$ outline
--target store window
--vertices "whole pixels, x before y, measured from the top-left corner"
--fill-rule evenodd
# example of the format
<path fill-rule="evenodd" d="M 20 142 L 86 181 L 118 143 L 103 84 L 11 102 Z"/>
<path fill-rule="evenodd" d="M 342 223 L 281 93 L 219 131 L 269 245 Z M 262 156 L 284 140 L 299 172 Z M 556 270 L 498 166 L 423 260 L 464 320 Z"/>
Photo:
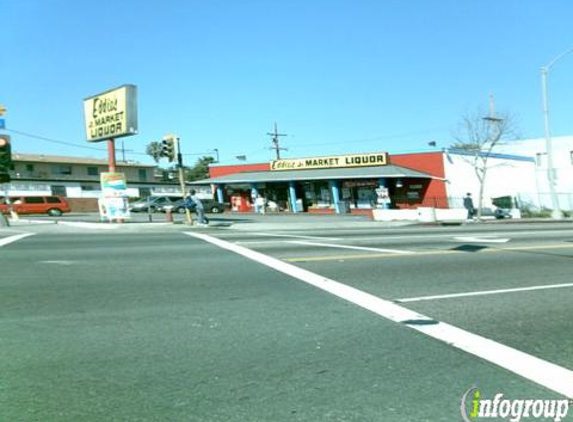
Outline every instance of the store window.
<path fill-rule="evenodd" d="M 82 191 L 97 191 L 99 190 L 99 186 L 96 184 L 82 184 L 81 187 Z"/>
<path fill-rule="evenodd" d="M 51 170 L 52 174 L 57 175 L 72 175 L 72 167 L 70 166 L 52 166 Z"/>
<path fill-rule="evenodd" d="M 138 176 L 140 181 L 147 181 L 147 170 L 145 169 L 139 169 L 138 172 Z"/>
<path fill-rule="evenodd" d="M 90 176 L 98 176 L 99 174 L 99 168 L 97 167 L 87 167 L 87 174 Z"/>
<path fill-rule="evenodd" d="M 66 197 L 67 195 L 67 190 L 65 186 L 57 185 L 55 185 L 51 187 L 51 192 L 53 196 L 61 196 Z"/>
<path fill-rule="evenodd" d="M 308 182 L 303 185 L 304 197 L 304 201 L 307 208 L 315 209 L 319 209 L 330 208 L 332 204 L 332 200 L 329 187 L 327 182 L 318 181 L 320 182 Z"/>

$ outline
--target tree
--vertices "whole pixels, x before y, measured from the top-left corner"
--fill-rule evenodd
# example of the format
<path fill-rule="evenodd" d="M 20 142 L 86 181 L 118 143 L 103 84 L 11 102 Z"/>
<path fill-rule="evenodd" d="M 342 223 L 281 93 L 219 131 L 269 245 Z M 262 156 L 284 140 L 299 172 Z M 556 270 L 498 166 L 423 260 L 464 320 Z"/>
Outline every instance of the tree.
<path fill-rule="evenodd" d="M 204 156 L 200 158 L 194 166 L 186 170 L 186 179 L 189 181 L 200 180 L 209 178 L 209 164 L 215 162 L 215 158 L 210 156 Z"/>
<path fill-rule="evenodd" d="M 146 154 L 152 157 L 156 164 L 158 164 L 161 157 L 162 146 L 160 142 L 155 141 L 151 141 L 146 147 Z"/>
<path fill-rule="evenodd" d="M 488 115 L 479 110 L 475 113 L 469 113 L 463 116 L 459 124 L 458 130 L 454 134 L 454 143 L 451 148 L 462 150 L 467 153 L 466 159 L 472 166 L 479 183 L 479 191 L 477 211 L 477 218 L 481 219 L 485 184 L 488 171 L 491 167 L 490 159 L 493 154 L 495 149 L 508 141 L 516 138 L 515 119 L 511 114 L 507 113 L 496 114 L 492 98 L 490 104 L 490 110 Z"/>

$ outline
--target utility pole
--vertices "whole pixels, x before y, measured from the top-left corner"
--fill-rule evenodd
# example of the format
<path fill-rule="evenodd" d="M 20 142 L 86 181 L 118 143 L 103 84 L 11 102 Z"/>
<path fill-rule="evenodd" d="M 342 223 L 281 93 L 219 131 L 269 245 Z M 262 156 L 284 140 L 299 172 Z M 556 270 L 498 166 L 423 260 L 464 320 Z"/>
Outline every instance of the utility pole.
<path fill-rule="evenodd" d="M 495 106 L 495 102 L 493 93 L 489 93 L 489 115 L 483 118 L 487 121 L 487 122 L 492 124 L 495 123 L 500 123 L 503 119 L 497 117 Z"/>
<path fill-rule="evenodd" d="M 129 152 L 134 151 L 130 149 L 125 149 L 124 142 L 122 138 L 121 144 L 122 160 L 125 164 L 126 160 L 126 151 Z"/>
<path fill-rule="evenodd" d="M 272 133 L 267 133 L 267 135 L 271 136 L 272 145 L 271 150 L 275 150 L 276 154 L 276 159 L 279 160 L 281 159 L 280 154 L 280 150 L 284 151 L 288 150 L 285 148 L 281 148 L 279 142 L 279 138 L 282 136 L 287 136 L 287 134 L 279 134 L 277 128 L 277 124 L 275 121 L 274 126 L 274 132 Z"/>

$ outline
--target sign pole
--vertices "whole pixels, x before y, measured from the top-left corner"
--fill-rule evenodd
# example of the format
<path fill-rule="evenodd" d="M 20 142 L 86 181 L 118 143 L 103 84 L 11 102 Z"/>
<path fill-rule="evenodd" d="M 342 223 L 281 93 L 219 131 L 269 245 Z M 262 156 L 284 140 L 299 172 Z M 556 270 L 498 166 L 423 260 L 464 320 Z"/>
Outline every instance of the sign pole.
<path fill-rule="evenodd" d="M 115 146 L 115 142 L 113 138 L 112 138 L 107 141 L 108 155 L 108 171 L 112 173 L 116 173 L 116 167 Z"/>

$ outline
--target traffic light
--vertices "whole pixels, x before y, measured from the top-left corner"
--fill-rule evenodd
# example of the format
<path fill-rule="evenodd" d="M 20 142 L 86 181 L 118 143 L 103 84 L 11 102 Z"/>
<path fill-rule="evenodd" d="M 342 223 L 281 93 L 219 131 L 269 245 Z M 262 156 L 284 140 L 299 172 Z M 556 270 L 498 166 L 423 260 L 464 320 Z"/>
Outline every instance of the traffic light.
<path fill-rule="evenodd" d="M 10 177 L 9 172 L 12 168 L 12 161 L 10 140 L 10 136 L 6 135 L 0 135 L 0 183 L 5 183 L 10 181 Z"/>
<path fill-rule="evenodd" d="M 172 135 L 166 135 L 163 139 L 161 145 L 162 145 L 161 150 L 161 156 L 167 158 L 171 162 L 175 161 L 176 153 L 176 137 Z"/>

